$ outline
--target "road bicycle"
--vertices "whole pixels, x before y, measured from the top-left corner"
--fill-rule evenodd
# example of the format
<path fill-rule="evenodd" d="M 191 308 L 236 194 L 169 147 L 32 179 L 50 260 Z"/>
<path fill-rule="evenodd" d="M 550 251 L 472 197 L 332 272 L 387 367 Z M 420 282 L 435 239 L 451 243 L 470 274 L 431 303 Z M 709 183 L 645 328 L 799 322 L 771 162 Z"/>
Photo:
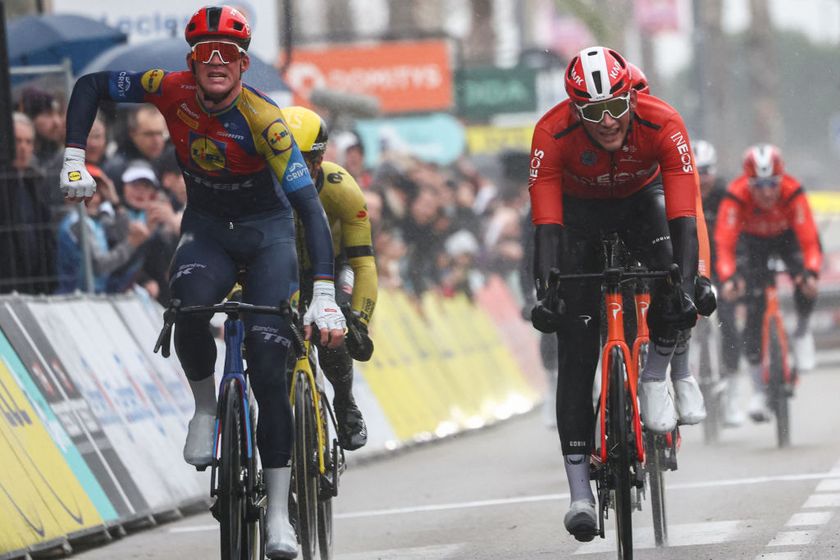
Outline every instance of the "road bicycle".
<path fill-rule="evenodd" d="M 337 496 L 340 476 L 346 468 L 345 454 L 336 437 L 330 437 L 337 433 L 337 421 L 324 389 L 324 373 L 317 367 L 316 350 L 309 341 L 303 339 L 297 317 L 291 321 L 293 335 L 292 340 L 297 358 L 290 372 L 290 396 L 295 422 L 295 440 L 292 463 L 293 490 L 296 516 L 294 520 L 303 560 L 330 560 L 333 556 L 333 522 L 332 499 Z"/>
<path fill-rule="evenodd" d="M 674 265 L 670 271 L 653 271 L 629 270 L 619 267 L 607 267 L 604 272 L 562 275 L 554 268 L 549 274 L 547 304 L 552 309 L 563 311 L 560 283 L 571 281 L 598 281 L 603 285 L 606 322 L 606 334 L 601 357 L 601 387 L 598 405 L 600 438 L 592 455 L 590 478 L 596 481 L 598 505 L 599 537 L 605 538 L 604 520 L 609 517 L 609 508 L 615 509 L 618 559 L 633 560 L 632 510 L 641 508 L 641 499 L 645 484 L 645 446 L 637 396 L 638 368 L 642 345 L 633 344 L 637 352 L 634 359 L 625 337 L 623 284 L 644 279 L 666 279 L 672 286 L 679 286 L 680 278 L 679 266 Z M 604 241 L 612 253 L 615 241 Z M 646 328 L 646 321 L 639 321 L 642 328 Z"/>
<path fill-rule="evenodd" d="M 767 404 L 776 417 L 776 431 L 778 447 L 783 448 L 790 445 L 790 418 L 789 401 L 793 396 L 798 377 L 796 369 L 792 364 L 788 337 L 785 328 L 776 285 L 776 277 L 782 270 L 775 264 L 770 262 L 767 273 L 762 279 L 765 302 L 765 309 L 762 317 L 761 328 L 760 362 L 762 370 L 762 379 L 766 388 Z"/>
<path fill-rule="evenodd" d="M 678 469 L 676 456 L 680 441 L 679 427 L 666 434 L 659 434 L 646 429 L 643 424 L 645 459 L 643 467 L 647 480 L 650 496 L 655 545 L 660 546 L 667 544 L 667 522 L 664 472 Z M 650 305 L 650 290 L 647 282 L 643 279 L 637 279 L 634 283 L 633 295 L 635 311 L 635 337 L 628 337 L 633 339 L 631 354 L 632 363 L 636 369 L 638 379 L 646 364 L 650 341 L 649 329 L 647 323 L 647 315 Z M 675 275 L 670 279 L 672 283 L 678 281 Z"/>
<path fill-rule="evenodd" d="M 252 313 L 288 316 L 290 312 L 288 302 L 276 307 L 251 305 L 230 299 L 218 304 L 182 307 L 180 300 L 174 299 L 164 313 L 164 324 L 154 349 L 165 357 L 170 356 L 171 330 L 178 315 L 225 313 L 224 334 L 226 350 L 223 374 L 220 382 L 214 434 L 213 459 L 211 463 L 211 496 L 214 500 L 210 512 L 220 524 L 221 560 L 263 560 L 265 556 L 265 519 L 266 497 L 264 484 L 255 445 L 256 409 L 243 365 L 244 326 L 239 316 L 243 313 Z"/>

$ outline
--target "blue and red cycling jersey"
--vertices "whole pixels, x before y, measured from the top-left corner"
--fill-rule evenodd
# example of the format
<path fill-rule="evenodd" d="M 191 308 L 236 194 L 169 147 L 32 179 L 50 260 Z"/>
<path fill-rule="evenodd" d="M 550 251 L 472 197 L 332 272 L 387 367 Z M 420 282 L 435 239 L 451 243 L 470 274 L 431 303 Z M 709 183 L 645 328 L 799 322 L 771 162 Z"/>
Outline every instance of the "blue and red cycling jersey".
<path fill-rule="evenodd" d="M 90 74 L 79 79 L 69 105 L 67 128 L 67 146 L 83 148 L 100 99 L 109 99 L 116 102 L 151 103 L 163 114 L 186 182 L 189 208 L 211 218 L 227 221 L 239 221 L 279 214 L 291 215 L 292 205 L 300 213 L 299 203 L 319 200 L 304 160 L 275 103 L 257 90 L 243 83 L 241 94 L 225 109 L 214 112 L 205 110 L 196 96 L 197 87 L 193 74 L 187 71 L 167 72 L 158 68 L 143 72 L 113 71 Z M 316 276 L 332 278 L 332 248 L 329 236 L 315 235 L 306 239 L 317 239 L 320 266 L 314 271 Z"/>

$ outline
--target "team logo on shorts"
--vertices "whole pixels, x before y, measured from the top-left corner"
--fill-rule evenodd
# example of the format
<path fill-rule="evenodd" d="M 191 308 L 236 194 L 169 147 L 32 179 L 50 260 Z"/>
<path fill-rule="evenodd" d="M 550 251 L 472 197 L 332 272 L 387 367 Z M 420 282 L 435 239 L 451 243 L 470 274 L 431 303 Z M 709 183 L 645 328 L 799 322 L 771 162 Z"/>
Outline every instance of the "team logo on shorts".
<path fill-rule="evenodd" d="M 145 91 L 149 93 L 159 93 L 160 88 L 165 72 L 161 69 L 153 69 L 147 71 L 142 75 L 141 84 Z"/>
<path fill-rule="evenodd" d="M 225 143 L 214 140 L 205 136 L 190 133 L 190 156 L 193 162 L 200 168 L 206 171 L 220 171 L 224 169 L 226 165 L 226 147 Z"/>
<path fill-rule="evenodd" d="M 597 160 L 597 156 L 594 151 L 589 150 L 585 150 L 581 155 L 580 160 L 582 164 L 588 166 L 594 166 Z"/>
<path fill-rule="evenodd" d="M 279 119 L 270 124 L 263 132 L 263 136 L 272 150 L 276 154 L 282 153 L 292 148 L 292 136 L 285 124 Z"/>

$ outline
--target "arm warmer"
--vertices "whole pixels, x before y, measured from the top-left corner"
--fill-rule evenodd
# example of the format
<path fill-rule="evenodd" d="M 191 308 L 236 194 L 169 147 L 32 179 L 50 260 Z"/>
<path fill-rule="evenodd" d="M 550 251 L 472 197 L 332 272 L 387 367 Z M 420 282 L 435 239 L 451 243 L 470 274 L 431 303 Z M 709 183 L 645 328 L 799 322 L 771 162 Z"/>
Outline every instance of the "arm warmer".
<path fill-rule="evenodd" d="M 109 98 L 108 88 L 109 72 L 99 72 L 97 73 L 87 74 L 79 78 L 73 89 L 67 109 L 66 124 L 66 146 L 85 149 L 87 138 L 97 113 L 100 101 Z"/>

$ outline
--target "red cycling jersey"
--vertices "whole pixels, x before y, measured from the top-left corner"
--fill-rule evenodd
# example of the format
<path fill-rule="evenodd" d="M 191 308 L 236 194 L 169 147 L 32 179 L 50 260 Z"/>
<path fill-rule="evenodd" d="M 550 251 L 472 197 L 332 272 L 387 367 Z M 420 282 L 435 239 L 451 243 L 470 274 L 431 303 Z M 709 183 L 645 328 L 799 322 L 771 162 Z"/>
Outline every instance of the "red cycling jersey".
<path fill-rule="evenodd" d="M 677 111 L 653 95 L 639 95 L 635 113 L 622 148 L 614 153 L 605 151 L 591 139 L 573 113 L 574 108 L 569 100 L 561 102 L 542 117 L 535 128 L 532 144 L 529 184 L 532 204 L 532 219 L 534 224 L 563 224 L 562 196 L 566 194 L 578 198 L 614 199 L 628 197 L 650 183 L 661 173 L 664 188 L 667 218 L 696 217 L 699 183 L 685 125 Z"/>
<path fill-rule="evenodd" d="M 822 254 L 818 234 L 807 199 L 799 182 L 789 175 L 782 175 L 779 198 L 774 206 L 768 210 L 763 210 L 756 205 L 750 190 L 747 177 L 742 175 L 730 183 L 725 197 L 719 207 L 714 237 L 717 252 L 716 259 L 716 267 L 719 278 L 723 282 L 732 277 L 736 269 L 735 250 L 739 236 L 743 232 L 753 236 L 765 238 L 775 237 L 791 229 L 798 240 L 803 256 L 804 267 L 815 274 L 819 273 L 822 263 Z"/>

